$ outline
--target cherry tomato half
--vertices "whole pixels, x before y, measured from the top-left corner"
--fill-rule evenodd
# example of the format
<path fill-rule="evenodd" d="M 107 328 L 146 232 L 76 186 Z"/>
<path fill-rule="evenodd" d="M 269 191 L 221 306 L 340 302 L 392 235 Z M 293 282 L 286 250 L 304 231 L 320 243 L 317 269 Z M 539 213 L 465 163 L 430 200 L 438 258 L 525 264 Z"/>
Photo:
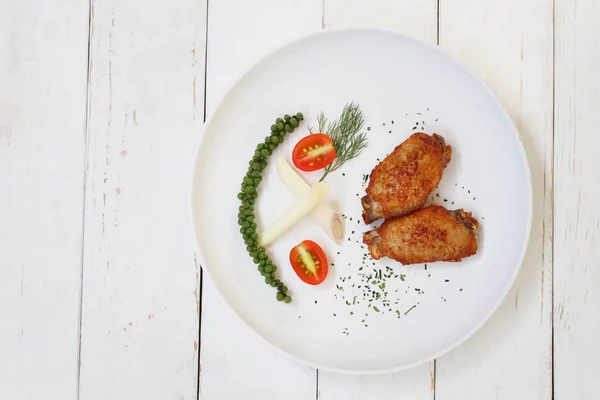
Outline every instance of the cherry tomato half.
<path fill-rule="evenodd" d="M 320 246 L 316 243 L 310 240 L 306 240 L 294 247 L 293 247 L 290 253 L 290 262 L 294 270 L 302 281 L 312 285 L 317 285 L 324 281 L 328 273 L 328 262 L 325 254 Z"/>
<path fill-rule="evenodd" d="M 327 134 L 317 133 L 306 136 L 297 143 L 292 152 L 292 159 L 295 166 L 302 171 L 314 171 L 325 167 L 332 163 L 336 156 L 336 152 L 331 139 Z"/>

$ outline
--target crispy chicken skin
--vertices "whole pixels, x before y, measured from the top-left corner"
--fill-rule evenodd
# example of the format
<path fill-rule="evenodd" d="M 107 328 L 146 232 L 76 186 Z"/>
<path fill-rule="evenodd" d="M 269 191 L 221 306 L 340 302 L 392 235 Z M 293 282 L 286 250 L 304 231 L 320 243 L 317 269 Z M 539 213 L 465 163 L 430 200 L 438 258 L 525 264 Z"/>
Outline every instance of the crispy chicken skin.
<path fill-rule="evenodd" d="M 364 233 L 363 239 L 374 259 L 379 259 L 384 256 L 394 259 L 405 265 L 439 261 L 457 262 L 476 253 L 478 248 L 476 239 L 478 234 L 478 221 L 473 218 L 470 212 L 466 212 L 461 209 L 452 211 L 440 206 L 430 206 L 411 214 L 386 220 L 379 228 Z"/>
<path fill-rule="evenodd" d="M 402 143 L 390 154 L 374 168 L 370 176 L 370 181 L 366 191 L 367 195 L 361 199 L 364 223 L 368 224 L 380 218 L 387 218 L 405 215 L 424 206 L 428 196 L 437 186 L 441 180 L 444 169 L 451 159 L 451 147 L 447 146 L 443 137 L 436 134 L 415 133 Z"/>

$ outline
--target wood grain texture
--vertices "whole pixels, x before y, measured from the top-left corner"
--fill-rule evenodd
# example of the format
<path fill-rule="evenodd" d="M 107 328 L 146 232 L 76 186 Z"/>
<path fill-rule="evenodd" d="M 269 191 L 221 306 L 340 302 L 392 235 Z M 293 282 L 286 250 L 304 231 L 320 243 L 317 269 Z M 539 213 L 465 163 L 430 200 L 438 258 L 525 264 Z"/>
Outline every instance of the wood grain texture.
<path fill-rule="evenodd" d="M 200 398 L 204 400 L 241 399 L 288 399 L 311 400 L 315 398 L 316 388 L 316 370 L 299 364 L 273 348 L 248 329 L 225 305 L 208 279 L 203 284 L 203 310 L 202 314 Z M 211 115 L 226 92 L 245 71 L 265 55 L 296 38 L 321 29 L 322 0 L 257 0 L 250 2 L 243 0 L 209 1 L 209 15 L 207 67 L 207 116 Z"/>
<path fill-rule="evenodd" d="M 203 120 L 206 1 L 150 2 L 135 0 L 130 2 L 112 1 L 92 2 L 88 150 L 84 258 L 81 382 L 81 400 L 106 399 L 197 399 L 197 388 L 200 266 L 195 262 L 195 248 L 189 218 L 189 189 L 194 151 L 197 145 Z"/>
<path fill-rule="evenodd" d="M 33 5 L 29 2 L 6 0 L 0 2 L 0 354 L 0 399 L 14 400 L 52 398 L 68 400 L 76 399 L 77 389 L 83 200 L 88 9 L 86 2 L 49 0 Z"/>
<path fill-rule="evenodd" d="M 552 381 L 551 319 L 552 311 L 552 215 L 553 171 L 552 167 L 553 147 L 553 63 L 553 5 L 551 0 L 538 0 L 523 2 L 519 0 L 483 1 L 454 0 L 441 2 L 440 17 L 440 46 L 463 63 L 490 86 L 509 113 L 516 125 L 527 153 L 533 185 L 533 220 L 531 238 L 525 261 L 515 284 L 500 308 L 476 335 L 454 351 L 437 361 L 436 400 L 462 399 L 466 397 L 475 399 L 528 400 L 547 400 L 551 399 Z"/>
<path fill-rule="evenodd" d="M 556 201 L 554 250 L 555 254 L 554 294 L 555 384 L 555 398 L 579 400 L 598 398 L 600 383 L 596 378 L 598 357 L 600 353 L 598 338 L 600 331 L 600 246 L 600 212 L 598 207 L 600 196 L 600 161 L 597 150 L 600 140 L 598 133 L 600 122 L 600 3 L 594 0 L 580 0 L 576 1 L 556 0 L 556 60 L 555 167 Z"/>
<path fill-rule="evenodd" d="M 436 43 L 437 37 L 437 0 L 413 0 L 409 1 L 379 0 L 366 2 L 358 0 L 324 0 L 324 28 L 334 28 L 358 26 L 369 26 L 392 29 L 431 43 Z M 377 376 L 362 376 L 342 375 L 323 371 L 319 371 L 319 394 L 318 399 L 323 400 L 351 399 L 360 400 L 377 399 L 381 400 L 402 398 L 402 399 L 425 400 L 434 398 L 435 383 L 434 361 L 427 364 L 408 371 Z"/>

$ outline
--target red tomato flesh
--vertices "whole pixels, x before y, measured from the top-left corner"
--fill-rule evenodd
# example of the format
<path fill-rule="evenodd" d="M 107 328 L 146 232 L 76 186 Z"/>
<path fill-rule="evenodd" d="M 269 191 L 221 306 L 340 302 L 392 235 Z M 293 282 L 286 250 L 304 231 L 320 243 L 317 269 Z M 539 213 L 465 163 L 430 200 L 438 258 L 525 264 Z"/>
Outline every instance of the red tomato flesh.
<path fill-rule="evenodd" d="M 292 159 L 295 166 L 302 171 L 313 171 L 321 169 L 332 163 L 336 156 L 336 152 L 331 139 L 327 134 L 317 133 L 306 136 L 297 143 L 292 152 Z"/>
<path fill-rule="evenodd" d="M 316 243 L 310 240 L 306 240 L 294 247 L 293 247 L 290 253 L 290 262 L 294 270 L 301 280 L 312 285 L 317 285 L 324 281 L 328 273 L 328 262 L 325 254 L 320 246 Z"/>

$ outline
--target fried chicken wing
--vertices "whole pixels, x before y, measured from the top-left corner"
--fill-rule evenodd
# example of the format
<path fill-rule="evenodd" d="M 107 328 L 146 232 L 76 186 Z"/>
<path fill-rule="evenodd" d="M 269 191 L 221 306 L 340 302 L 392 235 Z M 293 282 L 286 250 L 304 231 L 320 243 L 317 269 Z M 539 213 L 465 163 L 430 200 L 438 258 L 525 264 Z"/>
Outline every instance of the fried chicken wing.
<path fill-rule="evenodd" d="M 424 206 L 428 196 L 437 186 L 441 180 L 444 169 L 451 159 L 451 147 L 447 146 L 443 137 L 436 134 L 415 133 L 402 143 L 390 154 L 374 168 L 370 176 L 370 181 L 366 191 L 367 195 L 361 199 L 364 223 L 368 224 L 378 219 L 405 215 Z"/>
<path fill-rule="evenodd" d="M 430 206 L 411 214 L 386 220 L 379 228 L 364 233 L 363 239 L 374 259 L 379 259 L 384 256 L 397 260 L 404 265 L 440 261 L 446 261 L 457 262 L 476 253 L 478 248 L 476 239 L 478 234 L 478 221 L 472 217 L 470 212 L 466 212 L 461 209 L 453 211 L 448 210 L 440 206 Z"/>

